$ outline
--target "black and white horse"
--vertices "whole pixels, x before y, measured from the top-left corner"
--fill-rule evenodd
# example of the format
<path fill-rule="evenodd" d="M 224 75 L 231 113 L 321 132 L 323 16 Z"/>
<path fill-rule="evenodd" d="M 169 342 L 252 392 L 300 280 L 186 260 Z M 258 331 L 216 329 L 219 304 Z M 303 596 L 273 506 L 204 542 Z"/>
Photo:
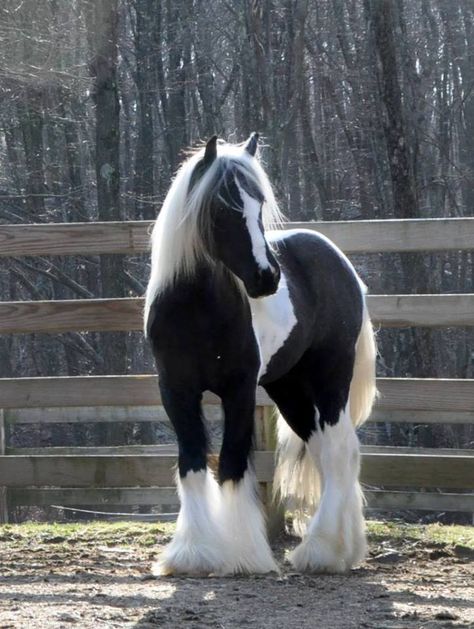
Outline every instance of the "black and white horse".
<path fill-rule="evenodd" d="M 258 136 L 254 133 L 244 145 L 220 144 L 215 136 L 180 167 L 153 229 L 151 273 L 146 295 L 145 329 L 152 346 L 158 371 L 162 402 L 175 429 L 179 445 L 179 473 L 177 481 L 181 505 L 175 536 L 154 568 L 156 574 L 206 574 L 265 573 L 277 569 L 268 541 L 251 456 L 257 383 L 263 386 L 279 408 L 279 455 L 276 476 L 281 495 L 303 499 L 317 510 L 305 528 L 302 541 L 288 557 L 297 571 L 345 571 L 363 559 L 366 547 L 359 474 L 359 446 L 355 428 L 368 417 L 375 395 L 375 342 L 365 303 L 365 288 L 347 258 L 327 238 L 310 230 L 264 231 L 269 225 L 278 226 L 280 216 L 271 185 L 256 156 Z M 224 432 L 216 479 L 207 466 L 208 443 L 201 407 L 202 394 L 207 389 L 221 397 L 224 413 Z"/>

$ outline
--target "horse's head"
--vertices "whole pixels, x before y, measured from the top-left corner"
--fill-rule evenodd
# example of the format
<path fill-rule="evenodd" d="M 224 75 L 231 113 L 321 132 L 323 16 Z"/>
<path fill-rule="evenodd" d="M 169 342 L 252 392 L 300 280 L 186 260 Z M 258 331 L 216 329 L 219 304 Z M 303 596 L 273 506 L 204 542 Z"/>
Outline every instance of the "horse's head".
<path fill-rule="evenodd" d="M 269 183 L 256 157 L 258 134 L 253 133 L 247 142 L 238 147 L 223 145 L 222 154 L 215 135 L 208 141 L 202 158 L 196 165 L 191 178 L 190 189 L 191 198 L 195 192 L 202 197 L 203 192 L 200 187 L 207 187 L 209 194 L 204 194 L 206 202 L 202 208 L 200 224 L 201 236 L 210 256 L 221 262 L 236 276 L 242 281 L 249 296 L 255 298 L 271 295 L 276 292 L 280 278 L 279 265 L 268 244 L 265 237 L 263 212 L 267 203 L 276 206 Z"/>

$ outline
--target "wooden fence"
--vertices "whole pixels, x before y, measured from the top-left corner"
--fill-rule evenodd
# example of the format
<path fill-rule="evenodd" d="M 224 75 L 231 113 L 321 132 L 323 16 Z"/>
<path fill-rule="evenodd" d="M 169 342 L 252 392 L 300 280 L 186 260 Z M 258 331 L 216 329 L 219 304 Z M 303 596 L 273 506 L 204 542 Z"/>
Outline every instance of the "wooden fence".
<path fill-rule="evenodd" d="M 6 437 L 9 427 L 15 424 L 69 422 L 155 421 L 164 417 L 155 376 L 146 375 L 22 378 L 0 379 L 0 486 L 9 489 L 0 489 L 0 519 L 6 520 L 7 505 L 88 504 L 126 505 L 168 505 L 176 502 L 173 480 L 176 452 L 173 446 L 128 446 L 109 448 L 11 448 Z M 364 447 L 362 461 L 362 481 L 368 488 L 369 505 L 381 509 L 436 509 L 474 512 L 474 458 L 473 451 L 379 447 Z M 0 226 L 0 256 L 139 254 L 147 252 L 150 222 L 20 225 Z M 320 231 L 335 241 L 347 253 L 473 250 L 474 246 L 474 218 L 290 224 Z M 141 330 L 142 299 L 80 299 L 74 300 L 39 302 L 0 302 L 0 333 Z M 474 380 L 379 378 L 378 383 L 380 394 L 371 421 L 422 423 L 471 423 L 474 419 Z M 369 297 L 369 308 L 374 322 L 381 326 L 474 326 L 474 294 L 450 295 L 378 295 Z M 268 486 L 273 474 L 273 442 L 270 401 L 263 390 L 258 389 L 255 464 L 259 481 Z M 206 393 L 204 402 L 212 407 L 220 402 L 215 396 Z"/>

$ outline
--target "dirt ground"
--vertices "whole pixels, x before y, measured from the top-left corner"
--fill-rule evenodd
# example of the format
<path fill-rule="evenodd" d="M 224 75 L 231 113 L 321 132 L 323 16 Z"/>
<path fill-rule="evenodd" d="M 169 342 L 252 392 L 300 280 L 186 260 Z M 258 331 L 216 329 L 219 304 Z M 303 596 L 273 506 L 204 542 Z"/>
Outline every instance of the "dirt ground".
<path fill-rule="evenodd" d="M 258 577 L 152 579 L 149 574 L 150 562 L 171 534 L 170 525 L 101 523 L 84 525 L 5 525 L 0 528 L 0 629 L 136 627 L 141 629 L 158 627 L 188 629 L 249 627 L 261 629 L 298 628 L 344 629 L 355 628 L 384 629 L 474 627 L 474 532 L 470 527 L 410 527 L 384 523 L 370 523 L 370 556 L 363 566 L 344 576 L 294 574 L 284 560 L 285 551 L 293 547 L 297 541 L 284 535 L 274 547 L 282 568 L 281 575 Z"/>

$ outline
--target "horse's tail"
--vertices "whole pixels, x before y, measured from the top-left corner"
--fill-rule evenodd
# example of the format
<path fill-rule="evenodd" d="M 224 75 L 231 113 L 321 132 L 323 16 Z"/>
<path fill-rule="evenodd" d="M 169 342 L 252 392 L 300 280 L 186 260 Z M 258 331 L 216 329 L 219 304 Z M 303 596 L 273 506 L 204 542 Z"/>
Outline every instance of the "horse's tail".
<path fill-rule="evenodd" d="M 277 434 L 278 438 L 277 455 L 277 462 L 274 475 L 273 487 L 274 499 L 284 502 L 288 510 L 292 512 L 293 518 L 292 528 L 295 534 L 301 537 L 305 534 L 307 520 L 315 510 L 319 502 L 320 494 L 320 478 L 317 470 L 305 446 L 304 441 L 297 436 L 280 414 L 277 421 Z"/>
<path fill-rule="evenodd" d="M 308 519 L 315 511 L 319 503 L 321 488 L 319 473 L 305 446 L 304 441 L 297 436 L 280 414 L 277 424 L 278 439 L 277 460 L 273 485 L 275 498 L 285 502 L 289 511 L 293 513 L 293 530 L 299 537 L 304 535 Z M 363 320 L 356 345 L 355 361 L 349 396 L 350 410 L 353 426 L 359 426 L 369 417 L 373 403 L 377 395 L 375 375 L 376 347 L 375 338 L 367 308 L 364 302 Z"/>
<path fill-rule="evenodd" d="M 356 345 L 355 359 L 349 397 L 350 405 L 350 413 L 353 425 L 357 427 L 364 423 L 370 415 L 372 407 L 377 395 L 376 382 L 376 357 L 377 351 L 374 333 L 367 307 L 364 300 L 363 318 L 361 328 Z"/>

